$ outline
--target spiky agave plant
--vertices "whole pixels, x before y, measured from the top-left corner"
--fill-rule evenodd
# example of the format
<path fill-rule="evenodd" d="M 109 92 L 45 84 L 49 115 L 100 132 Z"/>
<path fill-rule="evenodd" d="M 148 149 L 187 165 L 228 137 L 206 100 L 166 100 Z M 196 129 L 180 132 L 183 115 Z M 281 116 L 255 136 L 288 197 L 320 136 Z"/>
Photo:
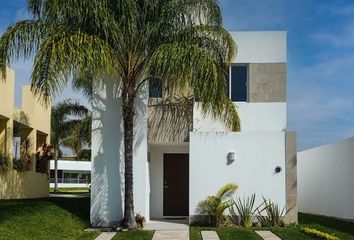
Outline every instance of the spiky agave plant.
<path fill-rule="evenodd" d="M 233 204 L 232 196 L 238 188 L 237 184 L 229 183 L 221 188 L 215 196 L 209 196 L 205 199 L 199 202 L 198 207 L 197 205 L 196 213 L 198 216 L 202 216 L 207 218 L 207 224 L 211 226 L 219 226 L 222 224 L 224 217 L 224 213 L 226 209 L 230 208 Z"/>
<path fill-rule="evenodd" d="M 256 213 L 258 210 L 262 205 L 262 204 L 259 206 L 255 208 L 255 200 L 256 196 L 257 195 L 253 194 L 249 197 L 241 199 L 240 197 L 235 200 L 235 205 L 237 209 L 239 218 L 240 219 L 240 223 L 243 227 L 248 228 L 252 227 L 253 223 L 256 218 Z"/>
<path fill-rule="evenodd" d="M 268 227 L 272 226 L 276 227 L 285 225 L 284 224 L 284 220 L 285 216 L 293 207 L 292 207 L 287 210 L 286 211 L 286 207 L 280 208 L 281 207 L 277 204 L 271 201 L 270 199 L 268 200 L 263 197 L 263 201 L 264 207 L 262 211 L 259 211 L 258 210 L 258 214 L 257 218 L 259 222 L 262 226 Z M 262 215 L 261 212 L 266 211 L 266 215 Z"/>

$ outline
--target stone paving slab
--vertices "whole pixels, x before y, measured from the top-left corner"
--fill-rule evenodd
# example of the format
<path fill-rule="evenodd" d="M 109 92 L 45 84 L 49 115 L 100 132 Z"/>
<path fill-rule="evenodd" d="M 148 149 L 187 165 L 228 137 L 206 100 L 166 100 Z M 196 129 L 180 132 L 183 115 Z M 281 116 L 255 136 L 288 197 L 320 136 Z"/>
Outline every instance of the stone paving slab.
<path fill-rule="evenodd" d="M 216 232 L 214 231 L 201 231 L 202 239 L 205 240 L 219 240 L 219 238 Z"/>
<path fill-rule="evenodd" d="M 187 230 L 157 230 L 155 232 L 152 240 L 189 240 L 189 231 Z"/>
<path fill-rule="evenodd" d="M 188 219 L 171 220 L 165 219 L 155 219 L 150 221 L 144 226 L 144 230 L 189 230 L 189 228 Z"/>
<path fill-rule="evenodd" d="M 255 231 L 256 233 L 264 239 L 267 240 L 281 240 L 280 238 L 271 232 L 269 231 Z"/>
<path fill-rule="evenodd" d="M 95 240 L 110 240 L 117 234 L 114 232 L 104 232 L 100 234 Z"/>

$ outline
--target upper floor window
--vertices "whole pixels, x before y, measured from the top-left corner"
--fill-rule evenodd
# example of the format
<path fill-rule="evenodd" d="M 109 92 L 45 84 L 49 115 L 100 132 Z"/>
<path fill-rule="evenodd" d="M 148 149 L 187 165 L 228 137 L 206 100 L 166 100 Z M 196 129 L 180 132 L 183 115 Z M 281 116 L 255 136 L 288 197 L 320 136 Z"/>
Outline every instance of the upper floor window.
<path fill-rule="evenodd" d="M 153 79 L 149 80 L 149 98 L 162 98 L 162 81 L 158 79 Z"/>
<path fill-rule="evenodd" d="M 246 65 L 242 65 L 242 66 L 237 65 L 235 66 L 231 66 L 229 70 L 229 74 L 228 74 L 226 79 L 227 81 L 228 96 L 230 97 L 233 102 L 246 102 L 248 97 L 247 91 L 248 77 L 248 69 Z"/>

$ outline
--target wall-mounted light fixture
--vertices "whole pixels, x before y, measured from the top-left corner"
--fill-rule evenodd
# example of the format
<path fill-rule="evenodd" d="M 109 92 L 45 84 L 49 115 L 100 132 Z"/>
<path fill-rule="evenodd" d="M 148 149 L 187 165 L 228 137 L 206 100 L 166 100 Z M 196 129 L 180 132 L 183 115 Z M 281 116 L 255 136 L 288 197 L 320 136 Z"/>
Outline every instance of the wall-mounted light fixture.
<path fill-rule="evenodd" d="M 274 171 L 275 174 L 277 174 L 281 172 L 282 170 L 283 169 L 279 166 L 277 166 Z"/>
<path fill-rule="evenodd" d="M 229 165 L 233 163 L 236 159 L 236 155 L 235 152 L 229 152 L 227 155 L 227 164 Z"/>

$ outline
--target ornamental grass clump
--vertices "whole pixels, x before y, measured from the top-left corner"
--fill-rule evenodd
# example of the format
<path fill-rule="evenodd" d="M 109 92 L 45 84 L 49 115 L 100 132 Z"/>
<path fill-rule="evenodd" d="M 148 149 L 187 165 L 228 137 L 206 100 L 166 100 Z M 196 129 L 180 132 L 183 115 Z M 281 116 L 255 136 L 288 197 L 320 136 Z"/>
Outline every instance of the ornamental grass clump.
<path fill-rule="evenodd" d="M 232 197 L 238 188 L 237 184 L 230 183 L 221 188 L 215 196 L 209 196 L 198 204 L 196 212 L 196 215 L 206 217 L 206 225 L 213 226 L 220 226 L 225 218 L 224 214 L 225 210 L 231 207 L 234 203 Z"/>

